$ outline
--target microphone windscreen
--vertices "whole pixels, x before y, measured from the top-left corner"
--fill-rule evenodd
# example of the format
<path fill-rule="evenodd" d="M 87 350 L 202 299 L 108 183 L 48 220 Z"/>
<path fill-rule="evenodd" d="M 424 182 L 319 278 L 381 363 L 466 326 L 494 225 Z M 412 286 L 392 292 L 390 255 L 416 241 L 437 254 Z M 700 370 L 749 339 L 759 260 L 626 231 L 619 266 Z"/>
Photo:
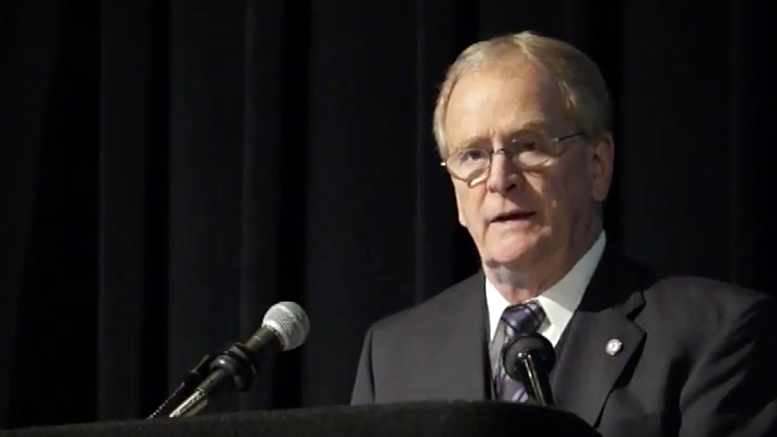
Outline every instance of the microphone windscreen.
<path fill-rule="evenodd" d="M 523 380 L 520 370 L 522 360 L 529 355 L 533 356 L 541 370 L 549 374 L 555 364 L 555 351 L 552 345 L 545 337 L 540 334 L 535 333 L 530 335 L 518 336 L 506 345 L 503 350 L 503 363 L 507 374 L 513 379 L 519 381 Z"/>
<path fill-rule="evenodd" d="M 283 351 L 294 349 L 302 345 L 305 341 L 309 333 L 310 327 L 310 321 L 304 309 L 295 302 L 286 301 L 277 303 L 270 308 L 266 313 L 263 320 L 263 326 L 267 326 L 275 331 L 282 342 Z"/>

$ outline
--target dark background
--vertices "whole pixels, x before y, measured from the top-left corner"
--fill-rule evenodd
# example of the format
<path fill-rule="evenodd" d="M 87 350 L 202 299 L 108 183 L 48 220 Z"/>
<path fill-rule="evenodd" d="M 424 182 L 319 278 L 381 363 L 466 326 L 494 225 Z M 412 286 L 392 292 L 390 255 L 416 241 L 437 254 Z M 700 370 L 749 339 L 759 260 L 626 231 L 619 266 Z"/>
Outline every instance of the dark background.
<path fill-rule="evenodd" d="M 606 228 L 635 258 L 669 271 L 704 275 L 775 293 L 775 148 L 774 23 L 760 2 L 723 1 L 709 2 L 510 0 L 276 1 L 134 0 L 4 0 L 0 10 L 0 428 L 145 417 L 202 357 L 254 332 L 271 303 L 294 299 L 306 308 L 314 326 L 304 348 L 282 354 L 250 393 L 225 400 L 216 410 L 299 407 L 347 403 L 362 340 L 369 322 L 425 299 L 478 269 L 467 233 L 457 225 L 451 187 L 437 160 L 430 124 L 434 98 L 445 69 L 461 49 L 481 38 L 526 29 L 571 41 L 599 63 L 611 87 L 616 107 L 616 178 L 606 213 Z"/>

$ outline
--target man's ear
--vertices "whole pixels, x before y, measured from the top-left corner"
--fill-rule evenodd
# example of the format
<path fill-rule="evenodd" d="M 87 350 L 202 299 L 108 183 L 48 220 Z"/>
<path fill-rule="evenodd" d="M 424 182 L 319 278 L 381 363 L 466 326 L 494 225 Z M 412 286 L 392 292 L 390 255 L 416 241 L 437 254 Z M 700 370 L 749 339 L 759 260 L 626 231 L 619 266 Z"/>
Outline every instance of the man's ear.
<path fill-rule="evenodd" d="M 593 199 L 601 203 L 607 198 L 611 185 L 614 166 L 614 143 L 612 134 L 608 132 L 599 136 L 596 140 L 593 148 L 591 172 L 592 182 L 592 195 Z"/>

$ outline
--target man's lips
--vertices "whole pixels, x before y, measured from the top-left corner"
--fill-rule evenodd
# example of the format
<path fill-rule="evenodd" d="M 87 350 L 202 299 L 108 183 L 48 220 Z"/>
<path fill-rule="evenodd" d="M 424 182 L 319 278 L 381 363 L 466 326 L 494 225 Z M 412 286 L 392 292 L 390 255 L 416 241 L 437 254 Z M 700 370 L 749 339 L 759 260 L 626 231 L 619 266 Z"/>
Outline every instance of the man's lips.
<path fill-rule="evenodd" d="M 512 212 L 508 212 L 499 214 L 490 219 L 488 223 L 495 223 L 515 221 L 522 220 L 527 220 L 534 216 L 537 212 L 529 211 L 516 211 Z"/>

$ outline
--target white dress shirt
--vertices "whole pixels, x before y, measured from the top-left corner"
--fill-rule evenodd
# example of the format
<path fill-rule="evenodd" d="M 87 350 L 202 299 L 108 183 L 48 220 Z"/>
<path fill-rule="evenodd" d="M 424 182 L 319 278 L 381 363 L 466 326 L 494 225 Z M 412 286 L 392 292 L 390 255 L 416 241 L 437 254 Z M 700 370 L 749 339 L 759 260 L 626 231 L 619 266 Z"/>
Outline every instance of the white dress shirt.
<path fill-rule="evenodd" d="M 538 332 L 547 338 L 551 343 L 555 347 L 578 306 L 599 262 L 606 243 L 606 236 L 603 230 L 596 241 L 585 254 L 564 277 L 547 290 L 537 297 L 529 300 L 537 300 L 547 314 L 545 319 Z M 502 313 L 510 304 L 486 278 L 486 299 L 489 316 L 490 337 L 492 340 Z"/>

